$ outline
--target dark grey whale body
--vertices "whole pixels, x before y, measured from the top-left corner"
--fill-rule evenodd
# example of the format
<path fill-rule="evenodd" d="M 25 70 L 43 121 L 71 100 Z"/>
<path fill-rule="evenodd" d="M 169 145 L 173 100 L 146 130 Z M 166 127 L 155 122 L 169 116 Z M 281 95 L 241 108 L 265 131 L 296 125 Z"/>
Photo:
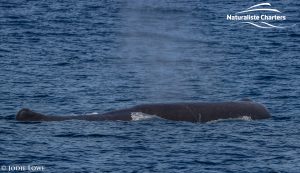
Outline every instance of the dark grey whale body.
<path fill-rule="evenodd" d="M 114 120 L 119 120 L 128 121 L 132 120 L 132 113 L 136 112 L 140 112 L 146 114 L 155 115 L 164 119 L 177 121 L 200 122 L 206 122 L 220 119 L 239 118 L 245 116 L 249 117 L 254 120 L 259 119 L 263 119 L 268 118 L 271 116 L 267 109 L 261 104 L 247 100 L 242 101 L 228 102 L 208 102 L 186 103 L 175 103 L 153 104 L 145 104 L 132 107 L 127 109 L 123 109 L 106 113 L 94 115 L 63 116 L 49 116 L 34 112 L 28 109 L 24 108 L 19 111 L 16 116 L 16 120 L 21 121 L 59 121 L 76 119 L 77 120 L 97 121 Z"/>

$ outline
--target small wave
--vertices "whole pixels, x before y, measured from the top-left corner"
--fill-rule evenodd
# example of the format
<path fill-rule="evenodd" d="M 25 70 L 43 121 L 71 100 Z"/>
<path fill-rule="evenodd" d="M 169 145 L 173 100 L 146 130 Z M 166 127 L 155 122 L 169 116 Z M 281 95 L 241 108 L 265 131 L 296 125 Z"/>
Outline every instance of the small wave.
<path fill-rule="evenodd" d="M 7 116 L 0 116 L 0 120 L 15 120 L 15 115 L 9 115 Z"/>
<path fill-rule="evenodd" d="M 62 133 L 64 134 L 58 134 L 53 136 L 56 137 L 70 137 L 77 138 L 92 137 L 99 137 L 97 138 L 101 137 L 99 138 L 104 137 L 106 137 L 106 135 L 98 134 L 84 134 L 70 133 Z"/>
<path fill-rule="evenodd" d="M 246 121 L 250 121 L 253 119 L 249 116 L 240 116 L 242 117 L 233 118 L 225 119 L 221 119 L 213 120 L 206 123 L 214 123 L 226 121 L 234 121 L 239 120 Z"/>
<path fill-rule="evenodd" d="M 150 119 L 154 119 L 159 118 L 158 116 L 154 115 L 147 114 L 140 112 L 132 112 L 131 115 L 132 120 L 135 121 L 146 120 Z"/>
<path fill-rule="evenodd" d="M 54 135 L 54 137 L 71 138 L 112 138 L 125 139 L 129 139 L 127 138 L 129 137 L 125 136 L 110 134 L 85 134 L 75 133 L 69 132 L 71 133 L 66 133 L 58 134 Z"/>
<path fill-rule="evenodd" d="M 67 66 L 71 64 L 68 62 L 60 62 L 53 65 L 58 66 Z"/>

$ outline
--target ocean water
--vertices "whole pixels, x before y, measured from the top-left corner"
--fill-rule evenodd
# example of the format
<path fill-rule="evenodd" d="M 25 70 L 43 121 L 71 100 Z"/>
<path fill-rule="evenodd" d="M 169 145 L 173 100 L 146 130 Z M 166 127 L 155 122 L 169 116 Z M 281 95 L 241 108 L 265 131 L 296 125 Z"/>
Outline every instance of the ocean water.
<path fill-rule="evenodd" d="M 235 13 L 262 2 L 254 0 L 245 1 L 239 0 L 228 1 L 222 0 L 203 1 L 197 0 L 182 1 L 138 0 L 134 1 L 68 0 L 63 1 L 1 0 L 0 7 L 0 171 L 5 172 L 168 172 L 206 172 L 210 173 L 229 172 L 282 172 L 295 173 L 300 172 L 300 29 L 300 1 L 286 0 L 271 0 L 272 7 L 281 11 L 280 15 L 285 15 L 287 20 L 275 23 L 286 28 L 263 29 L 237 21 L 226 21 L 226 15 Z M 238 100 L 242 98 L 250 98 L 267 106 L 273 117 L 262 121 L 240 120 L 231 120 L 203 123 L 174 122 L 155 118 L 125 122 L 94 122 L 76 121 L 29 123 L 22 123 L 15 121 L 15 115 L 18 110 L 25 107 L 47 114 L 60 115 L 98 113 L 132 106 L 144 103 Z"/>

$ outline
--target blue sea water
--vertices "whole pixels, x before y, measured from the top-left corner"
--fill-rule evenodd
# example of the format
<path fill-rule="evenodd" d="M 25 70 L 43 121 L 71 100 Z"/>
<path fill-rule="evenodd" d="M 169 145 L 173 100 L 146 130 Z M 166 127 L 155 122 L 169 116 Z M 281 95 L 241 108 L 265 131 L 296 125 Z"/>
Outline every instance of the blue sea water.
<path fill-rule="evenodd" d="M 223 0 L 202 1 L 198 0 L 179 1 L 141 0 L 132 1 L 72 0 L 59 1 L 11 0 L 0 0 L 0 7 L 0 168 L 2 172 L 30 172 L 29 170 L 9 171 L 9 167 L 13 168 L 30 165 L 43 167 L 42 172 L 204 172 L 212 173 L 223 172 L 289 172 L 300 173 L 300 26 L 300 1 L 290 0 L 270 0 L 272 7 L 281 11 L 288 19 L 279 23 L 287 28 L 283 29 L 263 29 L 239 22 L 226 20 L 226 15 L 235 13 L 262 2 L 255 0 L 244 1 L 240 0 L 227 1 Z M 17 110 L 25 107 L 47 114 L 58 115 L 100 113 L 144 103 L 239 100 L 246 97 L 266 105 L 272 114 L 272 118 L 259 121 L 231 120 L 208 123 L 197 123 L 177 122 L 155 119 L 127 122 L 93 122 L 77 121 L 30 123 L 21 123 L 14 120 Z"/>

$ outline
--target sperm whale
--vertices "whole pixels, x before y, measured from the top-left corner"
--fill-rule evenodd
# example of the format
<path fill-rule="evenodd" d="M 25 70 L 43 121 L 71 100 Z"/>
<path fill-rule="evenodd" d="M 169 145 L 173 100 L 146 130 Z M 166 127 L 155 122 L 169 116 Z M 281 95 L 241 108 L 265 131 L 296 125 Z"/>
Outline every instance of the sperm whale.
<path fill-rule="evenodd" d="M 145 104 L 139 105 L 132 107 L 104 113 L 102 114 L 83 115 L 71 116 L 62 116 L 46 115 L 38 113 L 26 108 L 21 109 L 16 116 L 16 120 L 21 121 L 53 121 L 76 120 L 99 121 L 115 121 L 113 120 L 132 121 L 132 113 L 138 112 L 151 115 L 155 115 L 161 118 L 168 120 L 178 121 L 197 122 L 206 122 L 220 119 L 239 118 L 245 116 L 249 117 L 254 120 L 267 118 L 271 117 L 270 113 L 265 106 L 259 103 L 254 102 L 250 100 L 246 99 L 247 100 L 224 102 L 202 102 L 180 103 L 167 103 Z"/>

